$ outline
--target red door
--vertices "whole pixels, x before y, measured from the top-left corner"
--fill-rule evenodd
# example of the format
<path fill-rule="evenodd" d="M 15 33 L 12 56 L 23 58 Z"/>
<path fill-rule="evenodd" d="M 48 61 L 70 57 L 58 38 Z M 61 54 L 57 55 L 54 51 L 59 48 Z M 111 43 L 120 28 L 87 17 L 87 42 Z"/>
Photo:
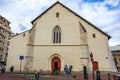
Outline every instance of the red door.
<path fill-rule="evenodd" d="M 93 66 L 95 72 L 96 71 L 98 70 L 98 63 L 99 62 L 95 61 L 93 63 L 94 68 Z"/>
<path fill-rule="evenodd" d="M 52 60 L 51 65 L 52 70 L 60 70 L 61 66 L 61 63 L 60 58 L 56 57 L 55 56 Z"/>

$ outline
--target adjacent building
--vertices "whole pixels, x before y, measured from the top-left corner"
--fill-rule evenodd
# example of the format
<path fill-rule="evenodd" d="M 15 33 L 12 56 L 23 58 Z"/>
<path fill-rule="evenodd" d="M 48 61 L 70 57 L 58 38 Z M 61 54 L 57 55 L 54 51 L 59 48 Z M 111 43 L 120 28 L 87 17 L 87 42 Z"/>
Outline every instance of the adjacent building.
<path fill-rule="evenodd" d="M 120 63 L 120 45 L 115 45 L 117 46 L 111 46 L 110 48 L 115 61 L 116 65 L 116 67 L 120 69 L 120 65 L 117 64 Z"/>
<path fill-rule="evenodd" d="M 31 22 L 33 26 L 30 30 L 24 32 L 17 35 L 10 39 L 10 42 L 7 66 L 8 68 L 12 65 L 14 65 L 16 71 L 22 70 L 23 71 L 27 70 L 31 71 L 43 69 L 44 71 L 49 70 L 51 71 L 57 69 L 62 71 L 65 64 L 66 65 L 72 65 L 73 67 L 73 71 L 81 71 L 83 70 L 83 66 L 87 66 L 87 68 L 90 72 L 92 69 L 92 64 L 90 60 L 90 54 L 92 51 L 94 60 L 98 62 L 99 70 L 102 71 L 116 71 L 116 68 L 113 59 L 112 55 L 109 49 L 108 41 L 110 38 L 110 36 L 80 16 L 71 10 L 61 3 L 60 2 L 56 2 L 44 12 L 41 14 Z M 22 60 L 22 64 L 21 64 L 21 60 Z M 20 63 L 21 65 L 21 69 L 20 67 Z"/>
<path fill-rule="evenodd" d="M 9 43 L 10 45 L 9 38 L 11 33 L 10 26 L 9 27 L 10 22 L 6 19 L 0 15 L 0 63 L 1 61 L 2 65 L 6 65 L 7 58 L 9 47 L 8 49 Z"/>

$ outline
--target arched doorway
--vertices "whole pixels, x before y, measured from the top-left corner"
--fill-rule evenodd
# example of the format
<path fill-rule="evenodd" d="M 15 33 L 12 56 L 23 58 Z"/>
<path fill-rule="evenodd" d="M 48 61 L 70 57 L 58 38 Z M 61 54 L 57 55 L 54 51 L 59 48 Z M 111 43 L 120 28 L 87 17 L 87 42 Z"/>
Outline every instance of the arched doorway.
<path fill-rule="evenodd" d="M 59 57 L 53 57 L 53 58 L 51 62 L 51 66 L 52 70 L 60 70 L 61 68 L 61 61 Z"/>

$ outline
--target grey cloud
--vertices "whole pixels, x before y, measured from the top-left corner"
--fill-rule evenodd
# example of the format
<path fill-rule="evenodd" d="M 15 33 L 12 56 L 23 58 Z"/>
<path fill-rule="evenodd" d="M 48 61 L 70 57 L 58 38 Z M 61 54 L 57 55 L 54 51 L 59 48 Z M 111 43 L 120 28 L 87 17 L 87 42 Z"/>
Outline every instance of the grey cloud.
<path fill-rule="evenodd" d="M 22 24 L 20 22 L 18 26 L 21 31 L 25 31 L 27 28 Z"/>

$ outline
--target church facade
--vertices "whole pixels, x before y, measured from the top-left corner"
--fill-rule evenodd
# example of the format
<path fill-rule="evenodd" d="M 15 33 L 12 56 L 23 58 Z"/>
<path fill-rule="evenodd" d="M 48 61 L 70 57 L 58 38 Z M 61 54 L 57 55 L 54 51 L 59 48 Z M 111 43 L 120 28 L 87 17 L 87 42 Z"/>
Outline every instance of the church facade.
<path fill-rule="evenodd" d="M 44 71 L 49 70 L 51 71 L 55 69 L 63 70 L 64 65 L 72 65 L 73 67 L 73 71 L 81 71 L 83 70 L 83 66 L 87 66 L 88 70 L 91 71 L 92 69 L 92 64 L 90 60 L 90 54 L 92 51 L 94 60 L 98 62 L 99 70 L 104 71 L 116 71 L 116 69 L 111 56 L 111 59 L 110 57 L 110 53 L 111 55 L 109 48 L 108 41 L 111 37 L 105 33 L 86 20 L 84 19 L 68 8 L 61 3 L 57 2 L 54 4 L 44 12 L 32 21 L 33 27 L 29 30 L 27 31 L 17 35 L 10 39 L 10 44 L 8 54 L 8 60 L 7 65 L 8 69 L 11 65 L 14 65 L 16 71 L 19 71 L 20 67 L 20 62 L 21 64 L 21 69 L 23 72 L 27 69 L 31 70 L 31 71 L 43 69 Z M 24 58 L 22 61 L 19 59 L 20 56 L 24 56 Z"/>

